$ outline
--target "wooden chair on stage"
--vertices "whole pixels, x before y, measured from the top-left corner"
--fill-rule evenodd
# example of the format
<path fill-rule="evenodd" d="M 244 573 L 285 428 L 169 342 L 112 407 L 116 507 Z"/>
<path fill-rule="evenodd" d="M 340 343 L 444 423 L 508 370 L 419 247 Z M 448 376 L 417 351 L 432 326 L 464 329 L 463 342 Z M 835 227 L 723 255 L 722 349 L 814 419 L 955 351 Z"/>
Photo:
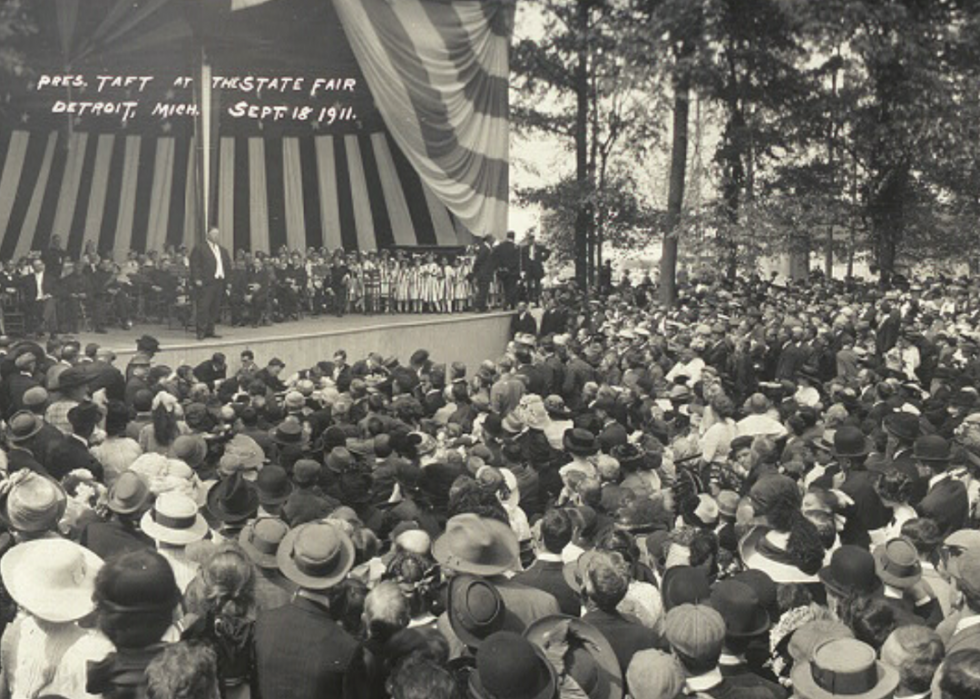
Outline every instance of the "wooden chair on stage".
<path fill-rule="evenodd" d="M 22 337 L 26 335 L 26 316 L 23 309 L 23 302 L 22 293 L 18 291 L 12 294 L 3 293 L 0 297 L 0 333 L 16 337 Z"/>

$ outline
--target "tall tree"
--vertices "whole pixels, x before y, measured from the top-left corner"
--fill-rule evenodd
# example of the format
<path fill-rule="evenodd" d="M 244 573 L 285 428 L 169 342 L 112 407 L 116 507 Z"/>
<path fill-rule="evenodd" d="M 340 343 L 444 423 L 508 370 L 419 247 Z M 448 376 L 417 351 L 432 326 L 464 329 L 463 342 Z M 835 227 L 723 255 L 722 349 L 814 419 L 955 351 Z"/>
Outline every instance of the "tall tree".
<path fill-rule="evenodd" d="M 543 133 L 559 139 L 574 153 L 575 214 L 573 223 L 576 279 L 583 286 L 589 283 L 606 236 L 603 230 L 610 217 L 603 205 L 609 198 L 607 176 L 620 149 L 628 149 L 634 161 L 640 159 L 658 124 L 649 114 L 654 109 L 651 54 L 642 62 L 633 60 L 634 43 L 628 30 L 635 12 L 627 0 L 527 0 L 522 11 L 536 13 L 543 24 L 543 36 L 518 40 L 512 54 L 513 85 L 515 90 L 511 113 L 512 122 L 518 131 L 526 134 Z M 541 201 L 567 201 L 568 181 L 550 182 L 535 192 L 524 192 L 524 196 Z"/>

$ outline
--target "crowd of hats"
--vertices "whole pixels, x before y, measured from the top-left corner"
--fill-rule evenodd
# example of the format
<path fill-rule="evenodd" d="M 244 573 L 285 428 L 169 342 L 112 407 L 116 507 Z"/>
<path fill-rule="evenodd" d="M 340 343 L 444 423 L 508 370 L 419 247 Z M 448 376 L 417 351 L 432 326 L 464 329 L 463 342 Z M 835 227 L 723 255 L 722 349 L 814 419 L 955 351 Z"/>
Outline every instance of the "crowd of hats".
<path fill-rule="evenodd" d="M 976 289 L 900 283 L 890 288 L 819 281 L 781 290 L 752 277 L 733 284 L 706 279 L 682 286 L 679 303 L 669 311 L 656 305 L 648 282 L 624 287 L 599 303 L 565 290 L 549 297 L 539 335 L 521 331 L 500 356 L 471 369 L 416 350 L 405 364 L 373 353 L 348 364 L 344 351 L 304 368 L 243 354 L 240 368 L 222 356 L 200 367 L 162 367 L 152 359 L 160 343 L 144 335 L 132 364 L 116 369 L 111 352 L 63 352 L 68 344 L 5 343 L 0 388 L 8 471 L 0 485 L 0 578 L 19 610 L 52 624 L 81 623 L 96 611 L 95 579 L 116 553 L 96 554 L 92 523 L 122 522 L 128 537 L 165 553 L 181 591 L 221 545 L 241 551 L 264 581 L 323 601 L 360 586 L 367 597 L 391 580 L 410 603 L 413 629 L 442 636 L 450 651 L 428 651 L 460 695 L 488 699 L 540 699 L 582 695 L 595 699 L 676 699 L 684 695 L 876 699 L 923 694 L 919 652 L 905 628 L 944 651 L 931 654 L 929 680 L 955 699 L 963 677 L 980 671 L 980 403 Z M 170 600 L 174 590 L 146 572 L 118 583 L 127 595 Z M 101 477 L 80 466 L 63 473 L 50 454 L 85 441 Z M 371 653 L 379 646 L 356 612 L 337 606 L 336 621 Z M 415 639 L 377 670 L 393 677 L 420 645 Z M 168 419 L 178 426 L 168 444 L 151 437 Z M 128 435 L 135 451 L 121 468 L 117 450 Z"/>

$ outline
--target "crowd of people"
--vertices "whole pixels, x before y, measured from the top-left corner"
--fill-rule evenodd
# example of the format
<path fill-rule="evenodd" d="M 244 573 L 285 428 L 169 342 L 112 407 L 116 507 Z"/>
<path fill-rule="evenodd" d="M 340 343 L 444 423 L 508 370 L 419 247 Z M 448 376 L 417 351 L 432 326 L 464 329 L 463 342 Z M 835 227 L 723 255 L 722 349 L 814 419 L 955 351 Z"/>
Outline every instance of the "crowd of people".
<path fill-rule="evenodd" d="M 534 301 L 539 298 L 548 251 L 529 237 L 517 245 L 513 233 L 495 245 L 480 237 L 470 247 L 417 252 L 406 249 L 363 253 L 311 248 L 305 251 L 281 249 L 275 255 L 238 249 L 220 274 L 221 285 L 216 291 L 217 306 L 226 308 L 224 319 L 233 326 L 258 326 L 298 319 L 303 316 L 410 313 L 453 313 L 515 307 L 517 296 Z M 100 255 L 90 244 L 76 260 L 68 257 L 58 236 L 53 236 L 49 247 L 9 263 L 0 262 L 0 309 L 24 314 L 23 334 L 36 335 L 74 333 L 87 330 L 103 334 L 110 327 L 131 328 L 139 322 L 176 320 L 192 326 L 200 297 L 193 250 L 182 247 L 140 254 L 132 250 L 123 263 L 117 263 L 110 254 Z M 0 333 L 7 333 L 0 313 Z"/>
<path fill-rule="evenodd" d="M 154 360 L 160 343 L 144 334 L 130 363 L 117 369 L 112 351 L 67 340 L 0 342 L 0 409 L 5 423 L 0 508 L 0 695 L 14 697 L 192 698 L 597 699 L 977 698 L 980 694 L 980 395 L 980 287 L 966 280 L 930 279 L 887 287 L 819 278 L 784 289 L 753 276 L 734 283 L 707 278 L 683 284 L 675 307 L 659 307 L 651 280 L 620 284 L 602 299 L 588 299 L 573 288 L 544 291 L 544 314 L 519 313 L 506 353 L 470 368 L 417 349 L 406 363 L 374 353 L 350 361 L 343 350 L 299 368 L 273 358 L 215 356 L 196 366 L 167 367 Z"/>

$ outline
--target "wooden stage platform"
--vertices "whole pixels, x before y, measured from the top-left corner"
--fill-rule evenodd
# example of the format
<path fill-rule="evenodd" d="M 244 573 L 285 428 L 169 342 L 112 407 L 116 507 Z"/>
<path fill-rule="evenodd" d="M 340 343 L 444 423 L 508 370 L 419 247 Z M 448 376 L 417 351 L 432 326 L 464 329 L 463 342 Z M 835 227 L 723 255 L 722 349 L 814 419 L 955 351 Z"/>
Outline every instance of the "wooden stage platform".
<path fill-rule="evenodd" d="M 117 354 L 116 366 L 123 368 L 135 350 L 135 339 L 145 333 L 155 336 L 161 343 L 161 351 L 153 361 L 174 368 L 182 364 L 197 364 L 217 352 L 226 353 L 230 367 L 238 366 L 240 352 L 247 348 L 254 351 L 257 362 L 263 367 L 273 356 L 283 359 L 288 373 L 309 366 L 319 360 L 329 360 L 337 349 L 345 349 L 351 362 L 374 350 L 386 357 L 395 356 L 404 364 L 416 349 L 427 348 L 435 362 L 463 361 L 471 374 L 483 359 L 498 357 L 504 351 L 509 338 L 511 312 L 493 312 L 444 315 L 350 315 L 340 318 L 329 316 L 314 317 L 257 328 L 217 326 L 218 339 L 196 340 L 193 329 L 169 328 L 161 325 L 141 324 L 130 330 L 112 329 L 106 334 L 83 333 L 78 335 L 83 347 L 90 341 L 111 349 Z"/>

